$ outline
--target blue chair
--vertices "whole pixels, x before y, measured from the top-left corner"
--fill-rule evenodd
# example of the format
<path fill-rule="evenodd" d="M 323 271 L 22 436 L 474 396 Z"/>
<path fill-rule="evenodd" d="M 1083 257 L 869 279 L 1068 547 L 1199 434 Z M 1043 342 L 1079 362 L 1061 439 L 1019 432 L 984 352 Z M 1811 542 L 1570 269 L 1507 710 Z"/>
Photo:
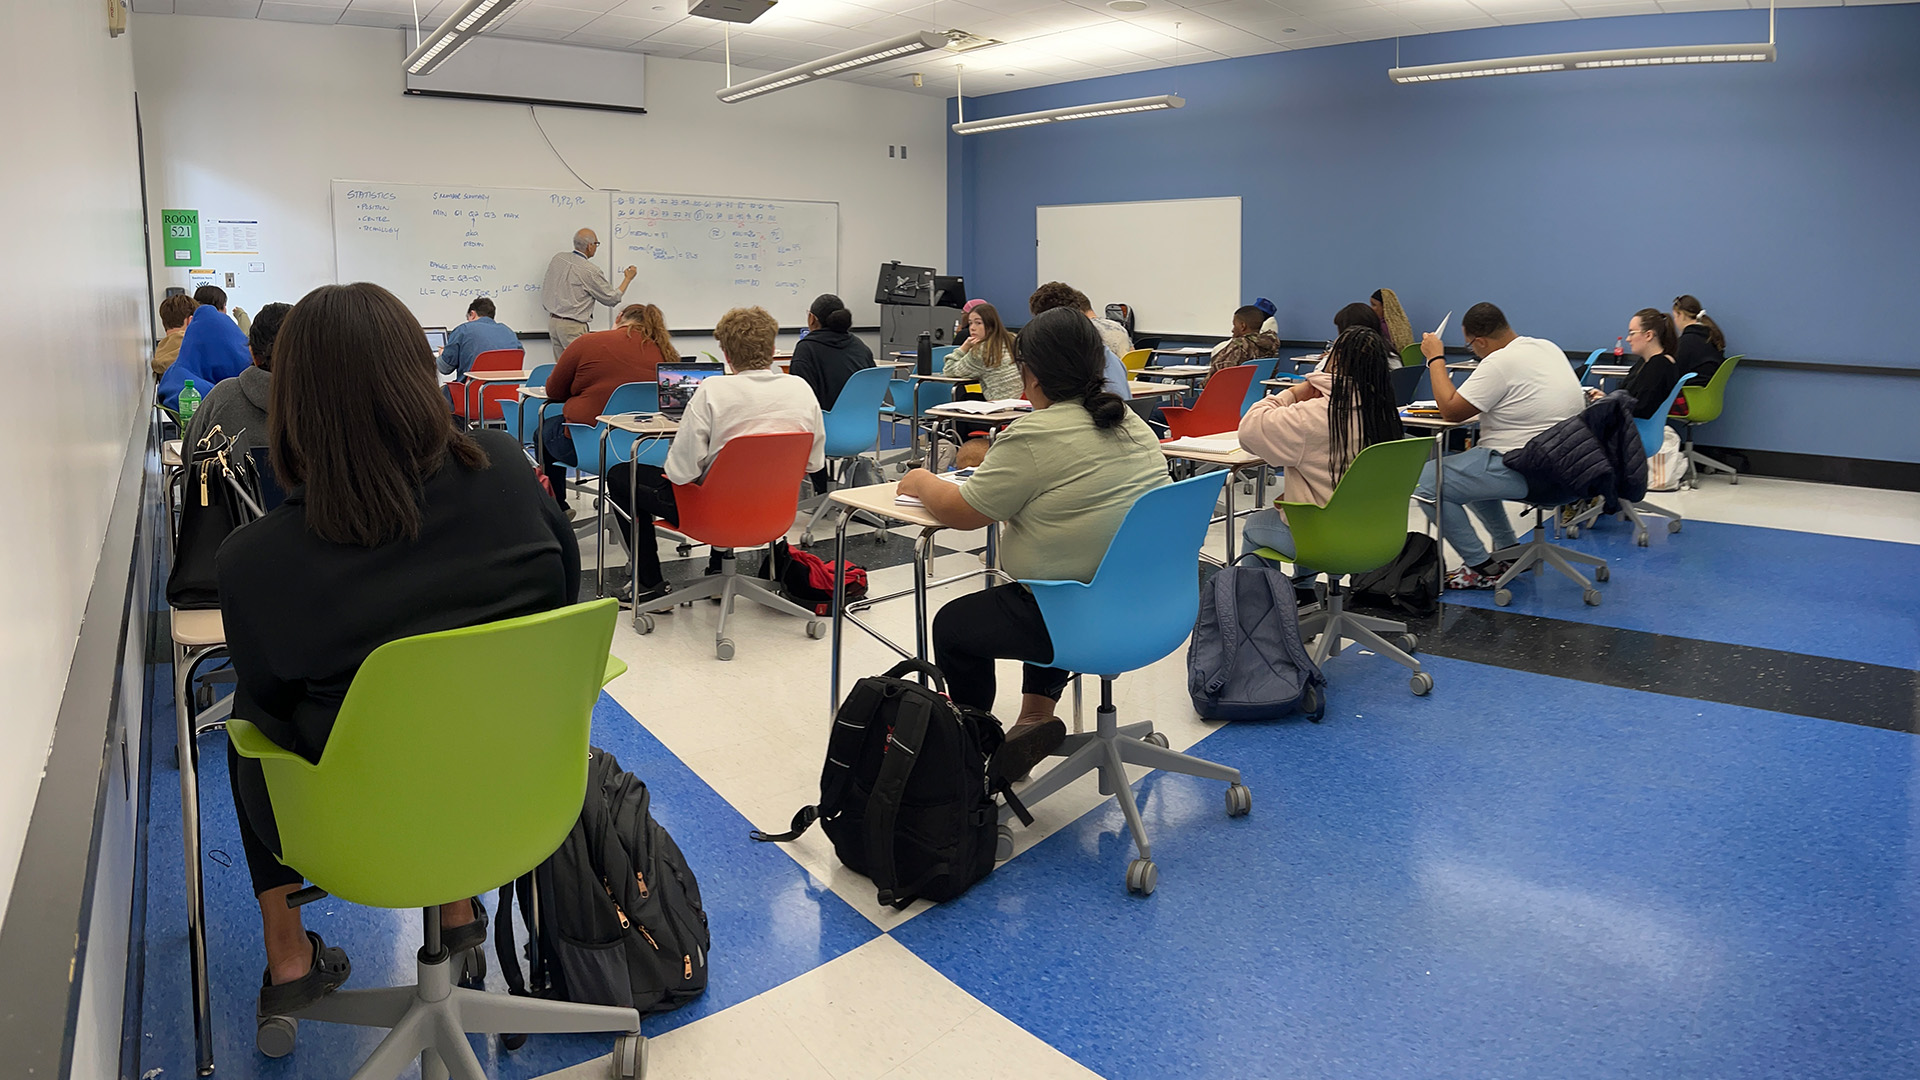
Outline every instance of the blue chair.
<path fill-rule="evenodd" d="M 1661 447 L 1668 418 L 1667 414 L 1687 383 L 1695 377 L 1694 373 L 1688 373 L 1677 380 L 1667 399 L 1650 419 L 1635 419 L 1635 425 L 1645 453 L 1651 458 Z M 1649 544 L 1650 534 L 1641 514 L 1665 518 L 1669 534 L 1681 532 L 1683 518 L 1680 513 L 1643 501 L 1622 504 L 1620 517 L 1631 522 L 1636 530 L 1636 543 L 1643 548 Z M 1563 523 L 1562 528 L 1569 539 L 1577 539 L 1581 528 L 1588 527 L 1601 516 L 1603 508 L 1596 503 L 1577 516 Z"/>
<path fill-rule="evenodd" d="M 1609 350 L 1601 349 L 1595 349 L 1590 353 L 1581 370 L 1580 380 L 1583 387 L 1599 387 L 1599 378 L 1593 375 L 1592 370 L 1601 356 Z"/>
<path fill-rule="evenodd" d="M 549 377 L 556 365 L 552 363 L 547 363 L 534 366 L 529 371 L 529 376 L 523 385 L 530 387 L 544 387 Z"/>
<path fill-rule="evenodd" d="M 891 403 L 880 408 L 878 416 L 891 424 L 911 423 L 913 414 L 904 403 L 909 401 L 909 387 L 915 385 L 906 379 L 891 379 L 888 384 L 888 395 Z M 917 402 L 919 415 L 923 417 L 928 409 L 951 402 L 954 389 L 954 384 L 928 381 L 918 384 Z"/>
<path fill-rule="evenodd" d="M 523 447 L 531 445 L 530 434 L 523 424 L 523 400 L 516 398 L 501 399 L 499 403 L 506 431 L 515 435 Z"/>
<path fill-rule="evenodd" d="M 1150 895 L 1158 881 L 1151 850 L 1125 768 L 1129 764 L 1228 782 L 1226 810 L 1234 818 L 1249 813 L 1252 799 L 1237 770 L 1168 749 L 1165 737 L 1154 732 L 1150 721 L 1118 725 L 1112 686 L 1119 673 L 1150 665 L 1177 650 L 1193 630 L 1199 604 L 1197 562 L 1226 473 L 1217 471 L 1155 489 L 1136 499 L 1113 538 L 1092 581 L 1028 581 L 1055 646 L 1053 668 L 1100 676 L 1101 696 L 1095 733 L 1070 735 L 1060 750 L 1067 759 L 1030 783 L 1019 795 L 1029 805 L 1037 803 L 1089 772 L 1099 771 L 1101 793 L 1116 795 L 1139 853 L 1127 866 L 1128 891 Z M 1012 832 L 1003 813 L 998 855 L 1012 854 Z"/>
<path fill-rule="evenodd" d="M 931 368 L 934 373 L 943 372 L 946 359 L 956 350 L 958 346 L 941 346 L 931 349 Z"/>
<path fill-rule="evenodd" d="M 878 441 L 881 409 L 890 381 L 890 371 L 882 367 L 856 371 L 843 385 L 832 409 L 824 413 L 825 433 L 825 455 L 830 471 L 836 461 L 843 464 L 836 482 L 845 483 L 863 453 L 875 450 Z M 803 546 L 812 542 L 813 531 L 830 506 L 825 492 L 821 492 L 801 538 Z"/>
<path fill-rule="evenodd" d="M 1247 362 L 1240 366 L 1249 366 L 1254 368 L 1254 373 L 1241 408 L 1243 417 L 1254 403 L 1269 393 L 1271 389 L 1262 384 L 1267 380 L 1274 378 L 1276 368 L 1279 363 L 1279 357 L 1258 359 Z"/>

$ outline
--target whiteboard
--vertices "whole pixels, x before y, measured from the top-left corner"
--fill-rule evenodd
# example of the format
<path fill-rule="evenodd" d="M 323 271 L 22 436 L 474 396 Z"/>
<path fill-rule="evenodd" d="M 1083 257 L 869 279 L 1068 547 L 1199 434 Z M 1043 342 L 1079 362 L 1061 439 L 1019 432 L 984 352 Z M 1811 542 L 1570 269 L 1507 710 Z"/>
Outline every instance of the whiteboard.
<path fill-rule="evenodd" d="M 1036 208 L 1037 282 L 1064 281 L 1089 296 L 1097 313 L 1110 303 L 1126 303 L 1134 308 L 1137 330 L 1151 334 L 1228 334 L 1233 311 L 1247 302 L 1241 291 L 1241 198 L 1218 198 L 1043 206 Z"/>
<path fill-rule="evenodd" d="M 838 203 L 615 191 L 612 195 L 612 266 L 637 266 L 638 276 L 628 296 L 659 305 L 671 329 L 708 329 L 731 307 L 756 305 L 766 308 L 782 326 L 804 326 L 808 304 L 820 293 L 838 293 Z"/>
<path fill-rule="evenodd" d="M 472 297 L 492 297 L 499 320 L 519 332 L 545 332 L 548 320 L 539 295 L 546 267 L 553 255 L 570 249 L 575 231 L 591 227 L 605 239 L 611 200 L 607 192 L 388 183 L 335 180 L 331 184 L 337 282 L 372 281 L 390 290 L 406 303 L 423 325 L 458 326 Z M 609 245 L 603 245 L 594 261 L 604 271 L 610 270 Z M 600 308 L 593 323 L 610 326 L 610 318 Z"/>

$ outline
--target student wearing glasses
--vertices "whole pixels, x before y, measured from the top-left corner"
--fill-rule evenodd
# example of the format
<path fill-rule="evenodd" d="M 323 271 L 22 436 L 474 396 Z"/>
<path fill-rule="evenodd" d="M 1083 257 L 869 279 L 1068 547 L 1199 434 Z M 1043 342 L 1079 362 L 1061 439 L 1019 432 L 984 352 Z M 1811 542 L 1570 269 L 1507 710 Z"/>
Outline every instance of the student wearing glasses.
<path fill-rule="evenodd" d="M 1651 419 L 1672 391 L 1681 374 L 1679 367 L 1672 354 L 1677 346 L 1677 336 L 1667 315 L 1656 309 L 1646 308 L 1635 313 L 1630 319 L 1625 340 L 1628 348 L 1638 358 L 1620 387 L 1634 399 L 1633 414 L 1640 419 Z M 1590 403 L 1604 396 L 1598 388 L 1587 388 L 1586 396 Z"/>

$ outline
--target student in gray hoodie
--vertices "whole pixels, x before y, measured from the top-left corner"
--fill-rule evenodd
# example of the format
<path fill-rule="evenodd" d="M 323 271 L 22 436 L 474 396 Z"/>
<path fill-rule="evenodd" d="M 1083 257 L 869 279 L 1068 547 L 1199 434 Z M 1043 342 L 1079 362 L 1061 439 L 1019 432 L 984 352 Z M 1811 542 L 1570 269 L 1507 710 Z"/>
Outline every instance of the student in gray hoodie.
<path fill-rule="evenodd" d="M 248 336 L 248 346 L 253 364 L 236 377 L 219 382 L 210 389 L 191 418 L 183 445 L 183 455 L 188 455 L 216 424 L 225 435 L 235 439 L 241 450 L 267 444 L 267 406 L 271 384 L 272 353 L 277 334 L 290 305 L 277 303 L 264 306 L 252 320 Z"/>

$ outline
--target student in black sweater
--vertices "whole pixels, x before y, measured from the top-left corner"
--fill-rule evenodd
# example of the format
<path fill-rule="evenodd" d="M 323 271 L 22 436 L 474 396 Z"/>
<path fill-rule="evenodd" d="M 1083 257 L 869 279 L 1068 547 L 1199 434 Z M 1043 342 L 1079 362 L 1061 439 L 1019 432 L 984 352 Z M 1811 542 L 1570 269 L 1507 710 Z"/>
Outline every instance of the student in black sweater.
<path fill-rule="evenodd" d="M 1675 297 L 1672 308 L 1672 318 L 1679 335 L 1674 355 L 1681 374 L 1693 373 L 1696 377 L 1691 385 L 1703 385 L 1711 378 L 1725 358 L 1726 339 L 1715 321 L 1707 315 L 1701 302 L 1691 294 Z M 1676 402 L 1676 411 L 1684 411 Z"/>
<path fill-rule="evenodd" d="M 1628 347 L 1638 358 L 1620 387 L 1634 399 L 1633 414 L 1640 419 L 1651 419 L 1666 401 L 1681 373 L 1672 354 L 1676 346 L 1676 335 L 1669 317 L 1656 309 L 1645 308 L 1631 316 L 1625 341 Z M 1587 388 L 1586 395 L 1590 402 L 1602 397 L 1599 389 Z"/>
<path fill-rule="evenodd" d="M 846 381 L 855 373 L 875 366 L 872 352 L 862 340 L 850 333 L 853 317 L 837 294 L 821 294 L 810 305 L 807 319 L 808 333 L 795 345 L 789 373 L 805 380 L 812 389 L 823 413 L 832 409 Z M 830 488 L 831 471 L 824 469 L 811 475 L 815 491 L 822 494 Z"/>
<path fill-rule="evenodd" d="M 317 288 L 287 313 L 276 342 L 267 434 L 274 473 L 290 493 L 281 507 L 230 535 L 216 556 L 221 608 L 237 683 L 233 715 L 252 721 L 274 742 L 317 762 L 358 667 L 375 648 L 391 640 L 550 610 L 578 599 L 580 559 L 573 532 L 552 499 L 545 496 L 517 441 L 503 432 L 455 430 L 420 326 L 399 299 L 376 285 L 361 283 Z M 345 954 L 307 931 L 285 898 L 303 885 L 301 875 L 275 859 L 278 836 L 260 764 L 229 752 L 228 761 L 245 854 L 261 911 L 268 964 L 259 1003 L 260 1017 L 283 1015 L 311 1003 L 344 982 L 350 969 Z M 484 912 L 462 900 L 441 909 L 449 951 L 477 947 L 485 938 Z"/>

